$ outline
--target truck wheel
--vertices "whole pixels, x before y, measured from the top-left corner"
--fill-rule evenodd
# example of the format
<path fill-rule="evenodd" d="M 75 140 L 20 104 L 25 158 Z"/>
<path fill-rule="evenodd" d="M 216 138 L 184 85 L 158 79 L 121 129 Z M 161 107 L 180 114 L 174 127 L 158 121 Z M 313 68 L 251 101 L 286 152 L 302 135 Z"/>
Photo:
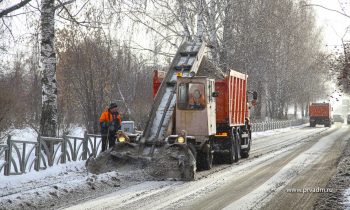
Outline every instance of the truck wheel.
<path fill-rule="evenodd" d="M 234 151 L 234 162 L 238 162 L 239 158 L 240 146 L 239 141 L 240 143 L 239 135 L 237 134 L 235 134 L 235 138 L 233 142 L 235 143 L 233 143 Z"/>
<path fill-rule="evenodd" d="M 229 148 L 229 152 L 226 158 L 226 162 L 229 164 L 231 164 L 235 162 L 235 152 L 233 142 L 233 140 L 231 140 Z"/>
<path fill-rule="evenodd" d="M 248 148 L 245 149 L 241 149 L 241 157 L 243 158 L 247 158 L 249 157 L 249 153 L 251 146 L 251 132 L 249 132 L 248 137 Z"/>
<path fill-rule="evenodd" d="M 238 140 L 237 136 L 234 131 L 232 131 L 230 143 L 229 148 L 229 152 L 226 159 L 229 165 L 235 162 L 238 162 L 239 158 L 238 153 Z"/>
<path fill-rule="evenodd" d="M 317 125 L 314 123 L 310 123 L 310 127 L 315 127 Z"/>

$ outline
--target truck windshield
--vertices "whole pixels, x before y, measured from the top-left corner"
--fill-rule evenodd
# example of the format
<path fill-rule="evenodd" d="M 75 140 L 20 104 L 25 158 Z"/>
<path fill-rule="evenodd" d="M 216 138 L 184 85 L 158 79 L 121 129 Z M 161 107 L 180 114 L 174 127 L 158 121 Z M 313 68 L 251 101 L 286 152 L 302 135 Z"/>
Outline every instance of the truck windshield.
<path fill-rule="evenodd" d="M 179 109 L 180 109 L 201 110 L 205 108 L 205 91 L 204 84 L 196 83 L 181 83 L 178 88 L 178 104 L 177 104 Z"/>

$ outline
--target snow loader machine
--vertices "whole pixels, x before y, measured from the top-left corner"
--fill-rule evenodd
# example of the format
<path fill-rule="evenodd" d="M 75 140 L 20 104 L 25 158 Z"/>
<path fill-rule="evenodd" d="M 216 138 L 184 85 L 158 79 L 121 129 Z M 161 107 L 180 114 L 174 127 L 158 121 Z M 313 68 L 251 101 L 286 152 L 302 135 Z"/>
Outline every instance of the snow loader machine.
<path fill-rule="evenodd" d="M 251 127 L 249 119 L 249 107 L 248 100 L 250 93 L 253 97 L 253 105 L 257 98 L 256 92 L 247 91 L 247 75 L 231 70 L 225 75 L 211 63 L 205 55 L 206 46 L 205 42 L 190 42 L 186 41 L 179 48 L 167 73 L 155 70 L 153 77 L 153 87 L 154 101 L 146 127 L 139 142 L 133 143 L 125 141 L 119 142 L 112 148 L 102 153 L 94 160 L 89 163 L 88 170 L 94 173 L 105 172 L 104 165 L 110 170 L 119 170 L 124 167 L 130 168 L 131 164 L 136 169 L 140 169 L 152 177 L 162 180 L 168 179 L 181 180 L 195 180 L 197 170 L 207 170 L 211 169 L 214 157 L 221 161 L 231 164 L 238 161 L 240 157 L 247 158 L 251 147 Z M 107 164 L 101 164 L 98 159 L 102 160 Z"/>

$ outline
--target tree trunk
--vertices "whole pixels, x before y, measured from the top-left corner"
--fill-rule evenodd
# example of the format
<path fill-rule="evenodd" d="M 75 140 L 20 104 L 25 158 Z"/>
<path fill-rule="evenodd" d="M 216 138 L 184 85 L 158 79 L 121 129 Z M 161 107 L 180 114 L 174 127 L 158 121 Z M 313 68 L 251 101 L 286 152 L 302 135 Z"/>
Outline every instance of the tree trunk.
<path fill-rule="evenodd" d="M 56 72 L 56 56 L 54 46 L 54 37 L 55 29 L 54 14 L 55 16 L 54 0 L 42 0 L 41 13 L 41 50 L 40 65 L 42 73 L 42 111 L 41 116 L 40 131 L 41 135 L 45 136 L 49 136 L 53 137 L 56 136 L 57 124 L 57 95 Z"/>
<path fill-rule="evenodd" d="M 180 20 L 184 30 L 184 35 L 186 39 L 190 39 L 191 37 L 190 31 L 188 26 L 186 18 L 187 16 L 186 12 L 186 8 L 184 4 L 184 1 L 182 0 L 178 0 L 180 16 Z"/>
<path fill-rule="evenodd" d="M 198 40 L 202 40 L 204 32 L 203 13 L 202 15 L 203 0 L 198 0 L 196 1 L 197 7 L 197 33 L 196 35 Z"/>
<path fill-rule="evenodd" d="M 309 103 L 306 103 L 305 109 L 305 113 L 304 117 L 308 117 L 309 115 L 309 111 L 308 113 L 309 109 Z"/>
<path fill-rule="evenodd" d="M 304 107 L 304 103 L 302 103 L 301 106 L 301 113 L 303 115 L 301 115 L 303 119 L 305 116 Z"/>

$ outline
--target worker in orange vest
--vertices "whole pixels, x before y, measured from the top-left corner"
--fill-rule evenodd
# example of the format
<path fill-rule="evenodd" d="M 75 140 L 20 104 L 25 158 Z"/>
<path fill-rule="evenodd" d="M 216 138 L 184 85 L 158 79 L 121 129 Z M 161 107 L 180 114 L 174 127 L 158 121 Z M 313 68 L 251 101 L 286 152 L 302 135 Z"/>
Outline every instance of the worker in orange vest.
<path fill-rule="evenodd" d="M 115 145 L 116 137 L 116 132 L 121 129 L 121 124 L 122 120 L 120 115 L 118 111 L 118 107 L 116 103 L 111 103 L 109 107 L 101 114 L 100 119 L 100 126 L 102 138 L 102 152 L 106 150 L 107 148 L 107 141 L 110 149 L 111 148 Z"/>
<path fill-rule="evenodd" d="M 190 95 L 189 101 L 189 105 L 191 109 L 201 109 L 205 107 L 205 99 L 203 95 L 198 89 L 195 89 L 192 95 Z"/>

